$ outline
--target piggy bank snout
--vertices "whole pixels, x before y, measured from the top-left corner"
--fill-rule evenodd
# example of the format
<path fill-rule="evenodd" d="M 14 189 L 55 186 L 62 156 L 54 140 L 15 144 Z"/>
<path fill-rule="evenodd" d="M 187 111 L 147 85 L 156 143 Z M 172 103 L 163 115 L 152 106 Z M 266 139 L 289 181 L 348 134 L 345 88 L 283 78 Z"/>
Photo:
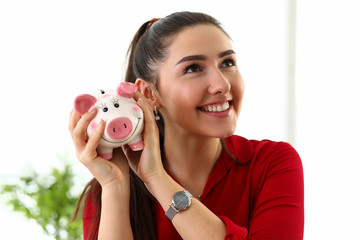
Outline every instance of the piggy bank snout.
<path fill-rule="evenodd" d="M 106 127 L 106 132 L 109 138 L 110 137 L 111 139 L 115 139 L 117 140 L 125 138 L 131 133 L 133 129 L 133 125 L 130 119 L 126 117 L 118 117 L 120 118 L 116 118 L 109 121 Z"/>

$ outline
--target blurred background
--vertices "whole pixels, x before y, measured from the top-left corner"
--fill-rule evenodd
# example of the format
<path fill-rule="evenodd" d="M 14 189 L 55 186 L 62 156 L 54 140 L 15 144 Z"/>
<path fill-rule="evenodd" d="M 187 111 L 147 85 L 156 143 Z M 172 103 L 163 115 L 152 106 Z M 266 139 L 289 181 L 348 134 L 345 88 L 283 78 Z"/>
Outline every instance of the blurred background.
<path fill-rule="evenodd" d="M 1 151 L 0 184 L 18 184 L 19 177 L 34 172 L 45 178 L 52 174 L 52 169 L 64 169 L 64 157 L 73 169 L 72 193 L 78 194 L 91 176 L 76 159 L 71 139 L 67 129 L 68 119 L 74 99 L 78 94 L 90 92 L 99 88 L 113 88 L 123 79 L 125 56 L 130 40 L 141 24 L 155 17 L 163 17 L 173 12 L 185 10 L 205 12 L 220 20 L 233 40 L 240 70 L 243 75 L 246 86 L 243 108 L 236 133 L 250 139 L 268 139 L 290 142 L 298 151 L 303 161 L 305 181 L 305 230 L 304 239 L 360 239 L 358 228 L 360 224 L 360 152 L 360 113 L 359 109 L 360 99 L 360 2 L 356 0 L 270 0 L 189 1 L 99 1 L 5 0 L 0 2 L 0 100 L 2 108 L 0 121 Z M 39 224 L 12 210 L 3 193 L 0 197 L 0 219 L 1 239 L 54 239 L 45 235 Z"/>

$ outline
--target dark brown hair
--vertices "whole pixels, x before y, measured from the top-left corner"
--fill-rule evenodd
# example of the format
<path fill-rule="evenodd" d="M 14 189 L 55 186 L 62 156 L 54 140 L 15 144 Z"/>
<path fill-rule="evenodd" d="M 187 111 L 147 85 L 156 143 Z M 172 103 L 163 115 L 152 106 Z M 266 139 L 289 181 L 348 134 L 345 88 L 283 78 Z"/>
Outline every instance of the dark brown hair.
<path fill-rule="evenodd" d="M 183 29 L 198 25 L 212 25 L 218 28 L 228 35 L 222 28 L 219 22 L 211 16 L 202 13 L 186 12 L 177 12 L 155 22 L 148 21 L 141 26 L 135 35 L 128 50 L 128 64 L 125 79 L 128 82 L 135 82 L 137 78 L 141 78 L 153 84 L 157 89 L 159 78 L 158 80 L 159 67 L 166 59 L 168 54 L 167 50 L 175 36 Z M 148 240 L 157 238 L 155 215 L 153 211 L 153 198 L 137 175 L 130 169 L 130 220 L 134 239 Z M 94 178 L 85 188 L 79 200 L 75 214 L 76 217 L 80 207 L 80 203 L 84 200 L 85 204 L 90 201 L 97 208 L 90 228 L 89 239 L 97 239 L 96 235 L 98 228 L 100 219 L 101 199 L 101 186 Z M 164 151 L 163 147 L 164 137 L 164 123 L 162 119 L 157 122 L 159 128 L 160 142 L 162 156 L 164 160 Z M 233 158 L 231 154 L 228 150 L 223 139 L 221 143 L 226 152 Z M 151 27 L 147 26 L 151 23 Z"/>

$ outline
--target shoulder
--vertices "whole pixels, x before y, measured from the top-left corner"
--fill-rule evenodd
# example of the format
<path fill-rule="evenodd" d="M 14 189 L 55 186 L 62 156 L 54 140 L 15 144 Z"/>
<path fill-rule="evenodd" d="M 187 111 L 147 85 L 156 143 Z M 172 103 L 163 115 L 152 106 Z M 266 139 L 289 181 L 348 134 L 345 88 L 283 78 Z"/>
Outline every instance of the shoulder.
<path fill-rule="evenodd" d="M 235 135 L 233 135 L 225 139 L 226 144 L 230 151 L 241 163 L 245 163 L 265 165 L 270 166 L 268 165 L 285 164 L 285 165 L 290 164 L 301 165 L 301 160 L 299 155 L 295 149 L 288 143 L 268 140 L 249 140 L 243 137 Z"/>
<path fill-rule="evenodd" d="M 287 194 L 290 192 L 295 191 L 294 196 L 298 196 L 295 198 L 300 201 L 302 199 L 303 185 L 303 168 L 300 156 L 294 148 L 289 143 L 266 140 L 248 140 L 242 137 L 236 136 L 232 136 L 226 141 L 229 148 L 229 150 L 238 158 L 244 157 L 241 159 L 245 161 L 244 156 L 246 155 L 247 163 L 234 168 L 232 169 L 237 172 L 241 171 L 245 175 L 247 180 L 245 180 L 249 185 L 251 201 L 254 205 L 260 194 L 260 192 L 264 192 L 266 196 L 272 196 L 277 191 L 284 190 Z M 248 152 L 245 155 L 242 151 Z"/>

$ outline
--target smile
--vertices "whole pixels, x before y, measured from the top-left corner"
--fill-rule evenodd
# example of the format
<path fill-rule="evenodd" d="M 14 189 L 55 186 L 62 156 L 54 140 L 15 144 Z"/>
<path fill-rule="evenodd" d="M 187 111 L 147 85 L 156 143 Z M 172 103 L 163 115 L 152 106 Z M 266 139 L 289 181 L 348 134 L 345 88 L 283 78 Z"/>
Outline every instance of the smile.
<path fill-rule="evenodd" d="M 230 106 L 228 101 L 224 102 L 226 103 L 220 104 L 216 104 L 204 106 L 201 107 L 201 110 L 207 112 L 222 112 L 228 110 Z"/>

